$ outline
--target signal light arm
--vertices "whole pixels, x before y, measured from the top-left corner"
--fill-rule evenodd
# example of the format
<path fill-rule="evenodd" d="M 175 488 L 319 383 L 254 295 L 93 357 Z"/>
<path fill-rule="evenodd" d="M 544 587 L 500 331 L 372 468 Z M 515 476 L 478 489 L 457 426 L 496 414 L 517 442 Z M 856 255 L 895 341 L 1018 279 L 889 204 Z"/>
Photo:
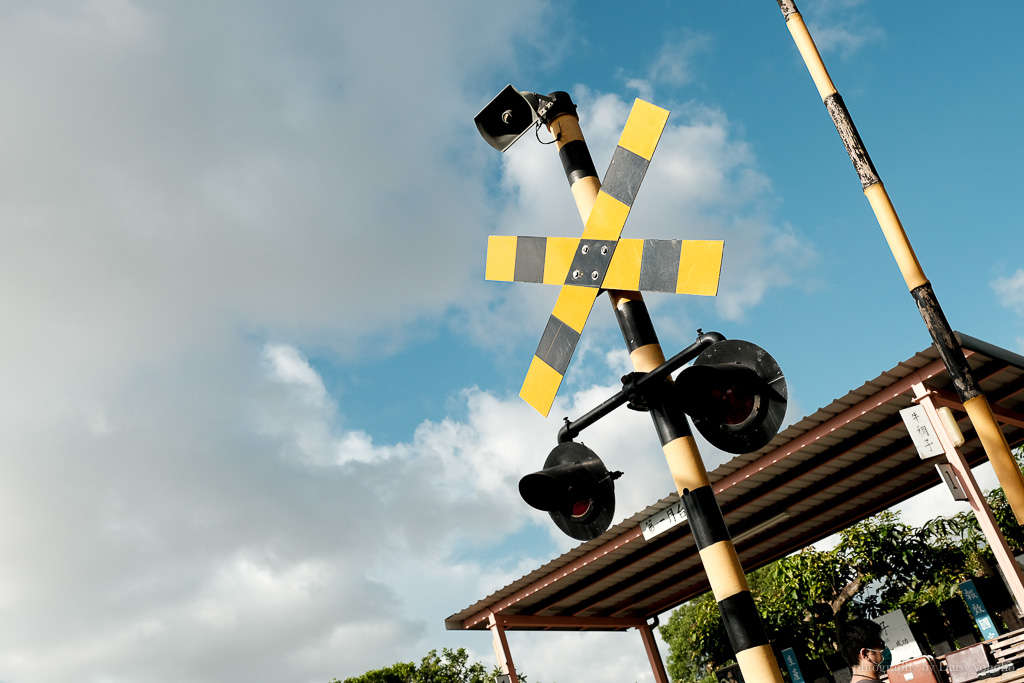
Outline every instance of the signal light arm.
<path fill-rule="evenodd" d="M 670 374 L 695 358 L 705 349 L 717 342 L 725 340 L 724 336 L 716 332 L 705 333 L 699 329 L 697 341 L 650 372 L 644 373 L 630 373 L 622 377 L 623 389 L 572 423 L 566 416 L 565 423 L 558 433 L 557 443 L 567 443 L 573 441 L 580 432 L 622 405 L 627 403 L 641 410 L 646 410 L 648 396 L 662 388 L 662 383 Z"/>

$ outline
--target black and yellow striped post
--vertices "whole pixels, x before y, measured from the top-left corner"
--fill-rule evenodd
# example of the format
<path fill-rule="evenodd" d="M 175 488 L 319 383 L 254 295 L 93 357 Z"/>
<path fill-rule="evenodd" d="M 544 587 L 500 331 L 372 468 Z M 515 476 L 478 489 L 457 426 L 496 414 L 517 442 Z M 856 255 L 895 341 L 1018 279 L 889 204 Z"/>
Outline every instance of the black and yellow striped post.
<path fill-rule="evenodd" d="M 925 275 L 890 199 L 869 156 L 842 98 L 831 80 L 814 42 L 793 0 L 777 0 L 793 39 L 844 144 L 861 182 L 864 193 L 872 209 L 909 290 L 952 380 L 959 397 L 972 423 L 1010 504 L 1018 523 L 1024 524 L 1024 478 L 1017 466 L 985 396 L 973 376 L 962 349 L 940 306 L 931 284 Z"/>
<path fill-rule="evenodd" d="M 648 405 L 677 489 L 682 499 L 701 559 L 744 679 L 748 681 L 781 683 L 783 679 L 758 612 L 686 417 L 676 402 L 653 400 Z M 573 105 L 548 116 L 546 123 L 559 144 L 559 153 L 582 219 L 589 226 L 598 224 L 591 215 L 594 211 L 622 211 L 603 198 L 607 195 L 629 209 L 640 182 L 627 187 L 603 187 L 597 178 Z M 650 372 L 666 361 L 643 298 L 639 291 L 607 290 L 636 372 Z M 621 138 L 612 162 L 646 165 L 654 151 L 645 123 L 638 127 L 636 139 L 625 135 Z M 600 203 L 608 203 L 612 209 L 602 207 Z"/>

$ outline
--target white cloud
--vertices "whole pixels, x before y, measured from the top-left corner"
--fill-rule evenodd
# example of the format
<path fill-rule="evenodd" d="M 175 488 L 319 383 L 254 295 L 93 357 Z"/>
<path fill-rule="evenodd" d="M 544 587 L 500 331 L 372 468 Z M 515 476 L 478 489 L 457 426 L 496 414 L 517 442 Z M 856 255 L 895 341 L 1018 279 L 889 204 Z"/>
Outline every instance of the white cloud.
<path fill-rule="evenodd" d="M 319 405 L 324 403 L 328 400 L 327 393 L 322 381 L 316 372 L 295 348 L 280 344 L 272 344 L 266 346 L 264 350 L 264 356 L 271 366 L 271 377 L 284 383 L 296 385 L 309 395 L 311 402 Z"/>
<path fill-rule="evenodd" d="M 7 13 L 1 33 L 0 70 L 10 91 L 1 111 L 9 134 L 0 143 L 5 250 L 0 257 L 0 283 L 23 294 L 2 304 L 4 314 L 22 323 L 8 341 L 14 349 L 48 347 L 54 358 L 135 360 L 142 350 L 201 343 L 212 333 L 274 329 L 348 353 L 390 349 L 395 336 L 381 340 L 380 330 L 396 330 L 443 311 L 477 275 L 475 264 L 489 214 L 482 185 L 471 164 L 484 153 L 461 142 L 478 93 L 467 93 L 464 83 L 496 60 L 539 11 L 539 3 L 518 6 L 503 40 L 462 29 L 473 13 L 452 4 L 443 12 L 405 7 L 400 14 L 417 31 L 364 31 L 364 27 L 392 23 L 386 3 L 298 9 L 271 5 L 224 5 L 197 18 L 185 7 L 99 2 L 69 10 L 29 7 Z M 423 75 L 451 73 L 457 64 L 464 81 Z M 55 339 L 50 324 L 59 318 L 64 334 Z"/>
<path fill-rule="evenodd" d="M 634 681 L 638 683 L 645 683 L 654 680 L 640 635 L 634 629 L 626 632 L 601 633 L 515 632 L 507 635 L 517 670 L 526 674 L 529 680 L 550 681 L 564 681 L 578 679 L 582 662 L 593 661 L 597 653 L 615 653 L 614 656 L 600 657 L 600 673 L 596 674 L 609 681 Z M 662 650 L 663 657 L 667 656 L 667 650 Z"/>
<path fill-rule="evenodd" d="M 3 475 L 0 479 L 0 605 L 11 618 L 0 623 L 0 678 L 15 680 L 324 680 L 419 657 L 436 646 L 442 618 L 570 546 L 542 513 L 527 509 L 517 497 L 517 478 L 542 465 L 564 415 L 578 415 L 618 389 L 580 360 L 590 355 L 619 373 L 625 361 L 602 346 L 602 334 L 616 334 L 607 314 L 596 316 L 551 419 L 543 420 L 517 398 L 470 388 L 452 400 L 463 417 L 421 422 L 411 439 L 387 441 L 350 422 L 339 393 L 300 349 L 371 363 L 414 339 L 443 313 L 494 346 L 539 336 L 554 296 L 546 287 L 519 289 L 506 299 L 465 285 L 481 276 L 483 239 L 489 225 L 510 233 L 579 235 L 580 222 L 553 149 L 525 139 L 502 159 L 506 204 L 486 206 L 485 154 L 468 120 L 490 93 L 473 91 L 477 79 L 525 41 L 547 44 L 542 2 L 519 3 L 500 34 L 479 30 L 480 4 L 347 3 L 327 6 L 225 3 L 212 7 L 98 0 L 94 2 L 7 6 L 0 28 L 0 74 L 6 89 L 0 111 L 8 135 L 0 136 L 0 314 L 7 322 L 0 365 Z M 633 236 L 740 237 L 727 259 L 762 278 L 750 291 L 723 291 L 724 310 L 738 316 L 774 285 L 796 238 L 770 219 L 770 188 L 751 153 L 721 113 L 686 104 L 675 114 L 628 229 Z M 617 482 L 618 520 L 668 492 L 672 484 L 647 415 L 621 411 L 585 433 L 583 440 L 625 476 Z M 602 174 L 630 106 L 620 97 L 578 89 L 585 130 Z M 524 667 L 546 680 L 572 677 L 549 644 Z M 648 74 L 648 84 L 686 82 L 689 72 L 661 63 Z M 536 548 L 498 551 L 502 538 L 528 528 Z M 631 662 L 601 673 L 609 681 L 633 675 Z M 665 48 L 691 59 L 700 44 Z M 475 651 L 490 657 L 486 635 Z"/>
<path fill-rule="evenodd" d="M 261 393 L 266 399 L 273 394 L 277 400 L 261 402 L 254 422 L 259 425 L 259 431 L 282 442 L 282 455 L 310 465 L 343 465 L 349 462 L 366 462 L 381 461 L 404 454 L 401 446 L 386 448 L 375 446 L 370 435 L 359 429 L 339 431 L 338 425 L 342 417 L 339 413 L 337 404 L 328 393 L 320 376 L 305 357 L 294 347 L 283 344 L 267 344 L 262 353 L 268 380 Z"/>
<path fill-rule="evenodd" d="M 679 37 L 667 40 L 663 44 L 658 54 L 650 66 L 644 78 L 632 77 L 626 79 L 626 85 L 637 90 L 640 98 L 652 101 L 655 85 L 674 87 L 685 86 L 694 80 L 695 62 L 697 57 L 710 50 L 713 42 L 710 36 L 699 34 L 685 29 Z"/>
<path fill-rule="evenodd" d="M 299 348 L 316 343 L 339 354 L 376 359 L 410 339 L 401 331 L 464 298 L 488 219 L 475 136 L 468 122 L 481 94 L 468 85 L 529 31 L 539 41 L 540 3 L 520 4 L 499 38 L 471 29 L 480 5 L 450 3 L 442 9 L 374 2 L 314 8 L 243 2 L 206 8 L 101 0 L 97 2 L 6 6 L 0 29 L 0 73 L 8 89 L 0 110 L 8 134 L 0 137 L 0 282 L 5 326 L 0 421 L 2 443 L 0 602 L 9 616 L 0 627 L 0 678 L 7 680 L 324 680 L 426 653 L 425 624 L 438 627 L 444 614 L 423 615 L 371 571 L 406 549 L 413 557 L 523 525 L 527 514 L 518 504 L 490 525 L 493 497 L 476 491 L 472 469 L 495 491 L 515 467 L 465 450 L 460 438 L 482 439 L 472 428 L 424 425 L 421 440 L 380 445 L 347 419 Z M 416 30 L 365 30 L 407 21 Z M 473 520 L 463 535 L 453 520 Z"/>
<path fill-rule="evenodd" d="M 836 52 L 844 59 L 854 56 L 862 47 L 885 39 L 886 35 L 883 29 L 875 25 L 871 14 L 858 8 L 864 4 L 864 0 L 827 0 L 801 11 L 817 47 L 823 53 Z"/>
<path fill-rule="evenodd" d="M 1001 305 L 1012 310 L 1019 315 L 1024 315 L 1024 269 L 1018 269 L 1011 275 L 1007 277 L 998 278 L 992 282 L 992 287 L 998 296 Z"/>
<path fill-rule="evenodd" d="M 747 310 L 761 301 L 772 289 L 794 286 L 816 261 L 814 246 L 789 226 L 777 224 L 770 215 L 777 202 L 770 182 L 757 167 L 757 162 L 747 143 L 735 137 L 726 114 L 691 102 L 680 106 L 672 113 L 627 224 L 624 236 L 652 238 L 725 239 L 725 249 L 719 293 L 712 303 L 720 316 L 729 319 L 741 319 Z M 629 109 L 625 102 L 605 96 L 592 104 L 598 129 L 603 135 L 602 148 L 612 149 Z M 697 326 L 684 317 L 669 334 L 687 338 Z M 712 302 L 703 298 L 676 297 L 680 308 Z"/>
<path fill-rule="evenodd" d="M 5 644 L 0 665 L 5 677 L 51 680 L 72 674 L 162 680 L 224 680 L 244 670 L 274 679 L 319 680 L 421 656 L 428 648 L 424 632 L 436 629 L 447 612 L 424 613 L 418 595 L 426 577 L 411 568 L 434 565 L 430 603 L 454 611 L 508 576 L 478 565 L 444 575 L 452 549 L 465 543 L 488 545 L 525 522 L 529 514 L 516 495 L 516 479 L 543 451 L 554 435 L 515 424 L 536 419 L 524 405 L 503 405 L 484 393 L 467 392 L 468 422 L 423 423 L 412 443 L 377 447 L 339 426 L 342 418 L 309 398 L 323 383 L 293 351 L 277 346 L 271 349 L 278 366 L 250 354 L 251 369 L 267 375 L 206 377 L 182 372 L 153 389 L 165 396 L 189 395 L 191 402 L 159 401 L 136 411 L 149 425 L 90 436 L 84 427 L 41 439 L 5 463 L 3 547 L 33 549 L 8 558 L 1 569 L 4 608 L 23 617 L 1 629 Z M 275 412 L 287 413 L 298 424 L 321 424 L 325 442 L 341 454 L 333 465 L 319 460 L 324 444 L 298 429 L 258 438 L 240 428 Z M 420 587 L 400 594 L 380 577 L 395 574 Z M 54 480 L 46 463 L 62 454 L 62 476 Z M 301 393 L 274 391 L 284 374 Z M 535 445 L 520 434 L 545 434 Z M 339 650 L 336 646 L 355 631 L 360 633 Z"/>
<path fill-rule="evenodd" d="M 819 50 L 824 53 L 834 51 L 845 57 L 851 56 L 866 45 L 879 40 L 884 37 L 884 32 L 876 28 L 857 28 L 839 25 L 826 25 L 815 28 L 812 35 Z"/>

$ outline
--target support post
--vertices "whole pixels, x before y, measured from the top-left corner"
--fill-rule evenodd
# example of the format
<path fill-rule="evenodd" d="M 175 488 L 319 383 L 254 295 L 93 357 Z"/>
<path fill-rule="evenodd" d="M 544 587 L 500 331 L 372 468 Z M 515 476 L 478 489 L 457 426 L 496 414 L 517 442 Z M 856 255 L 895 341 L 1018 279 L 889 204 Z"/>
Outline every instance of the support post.
<path fill-rule="evenodd" d="M 500 668 L 503 673 L 509 676 L 510 683 L 519 683 L 519 681 L 506 637 L 503 625 L 492 612 L 489 616 L 488 626 L 492 633 L 492 640 L 496 657 Z"/>
<path fill-rule="evenodd" d="M 638 628 L 642 637 L 649 661 L 651 665 L 654 678 L 654 683 L 669 683 L 669 679 L 653 632 L 653 628 L 650 624 L 645 624 Z"/>
<path fill-rule="evenodd" d="M 913 385 L 916 402 L 923 407 L 931 424 L 936 426 L 935 430 L 949 463 L 953 469 L 994 555 L 1016 605 L 1019 615 L 1024 604 L 1024 574 L 1017 563 L 979 486 L 963 454 L 953 443 L 940 420 L 932 393 L 924 384 L 919 382 Z"/>
<path fill-rule="evenodd" d="M 925 275 L 891 201 L 871 160 L 843 100 L 832 81 L 794 0 L 777 0 L 793 39 L 842 140 L 861 182 L 863 190 L 927 328 L 952 380 L 957 393 L 976 431 L 1019 524 L 1024 524 L 1024 479 L 997 424 L 990 405 L 972 374 L 961 346 L 941 309 L 931 284 Z"/>
<path fill-rule="evenodd" d="M 740 563 L 685 414 L 673 402 L 654 400 L 648 405 L 672 475 L 688 517 L 699 553 L 744 679 L 761 683 L 782 683 L 783 679 Z M 586 222 L 601 186 L 580 128 L 574 104 L 562 108 L 546 122 L 558 145 L 559 154 L 581 217 Z M 636 372 L 649 372 L 666 361 L 641 293 L 609 290 L 608 294 Z M 665 384 L 671 385 L 672 379 L 668 377 Z"/>

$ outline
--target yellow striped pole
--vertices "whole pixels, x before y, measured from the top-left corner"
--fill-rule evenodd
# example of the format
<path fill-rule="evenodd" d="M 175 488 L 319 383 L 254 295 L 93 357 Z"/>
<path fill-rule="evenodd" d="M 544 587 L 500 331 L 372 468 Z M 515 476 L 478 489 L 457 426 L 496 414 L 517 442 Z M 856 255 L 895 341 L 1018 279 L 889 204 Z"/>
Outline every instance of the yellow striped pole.
<path fill-rule="evenodd" d="M 1019 524 L 1024 524 L 1024 477 L 1019 470 L 985 396 L 973 376 L 962 349 L 940 306 L 931 284 L 925 275 L 890 199 L 873 165 L 843 100 L 832 81 L 794 0 L 777 0 L 789 30 L 816 87 L 834 123 L 861 181 L 863 190 L 904 279 L 980 440 Z"/>
<path fill-rule="evenodd" d="M 782 675 L 770 645 L 720 508 L 715 497 L 685 414 L 673 401 L 651 401 L 649 409 L 677 490 L 681 497 L 696 544 L 744 680 L 761 683 L 783 683 Z M 588 223 L 601 186 L 591 162 L 587 165 L 579 159 L 590 160 L 573 106 L 554 116 L 550 115 L 546 123 L 560 145 L 559 152 L 582 219 Z M 666 361 L 642 296 L 640 292 L 608 290 L 609 297 L 636 372 L 649 372 Z M 565 153 L 571 142 L 577 148 Z"/>

